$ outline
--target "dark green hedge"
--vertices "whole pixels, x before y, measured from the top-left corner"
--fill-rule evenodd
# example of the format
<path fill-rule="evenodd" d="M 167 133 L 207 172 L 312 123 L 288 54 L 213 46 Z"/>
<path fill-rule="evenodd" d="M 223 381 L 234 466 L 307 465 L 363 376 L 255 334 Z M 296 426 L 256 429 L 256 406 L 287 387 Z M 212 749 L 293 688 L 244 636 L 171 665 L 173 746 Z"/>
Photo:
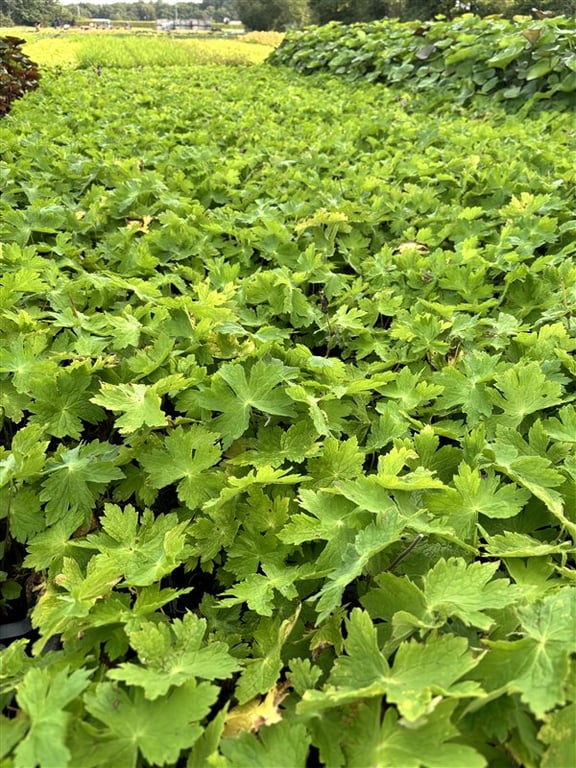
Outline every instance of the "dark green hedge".
<path fill-rule="evenodd" d="M 576 104 L 576 20 L 563 17 L 535 20 L 520 16 L 512 20 L 495 17 L 480 18 L 470 13 L 451 21 L 441 20 L 426 23 L 385 20 L 362 24 L 344 25 L 336 22 L 290 33 L 268 59 L 269 63 L 289 66 L 303 73 L 327 71 L 353 79 L 361 79 L 399 85 L 417 91 L 436 91 L 440 100 L 448 97 L 462 103 L 467 103 L 474 94 L 481 93 L 517 106 L 529 101 L 552 100 L 568 104 Z"/>

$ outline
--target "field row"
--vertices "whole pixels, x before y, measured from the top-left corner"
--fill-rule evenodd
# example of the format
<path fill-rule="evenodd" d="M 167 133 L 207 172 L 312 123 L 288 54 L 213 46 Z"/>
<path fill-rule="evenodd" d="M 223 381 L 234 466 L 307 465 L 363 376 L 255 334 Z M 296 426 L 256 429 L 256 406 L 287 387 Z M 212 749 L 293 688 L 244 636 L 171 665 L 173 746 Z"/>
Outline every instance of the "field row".
<path fill-rule="evenodd" d="M 35 33 L 26 28 L 7 29 L 0 33 L 19 36 L 27 41 L 23 49 L 30 58 L 41 67 L 75 67 L 89 69 L 100 67 L 133 68 L 139 66 L 183 66 L 212 64 L 246 66 L 261 63 L 272 51 L 283 37 L 277 33 L 254 33 L 235 39 L 224 39 L 198 35 L 190 36 L 179 34 L 128 32 L 115 32 L 96 30 L 82 32 L 73 30 Z"/>

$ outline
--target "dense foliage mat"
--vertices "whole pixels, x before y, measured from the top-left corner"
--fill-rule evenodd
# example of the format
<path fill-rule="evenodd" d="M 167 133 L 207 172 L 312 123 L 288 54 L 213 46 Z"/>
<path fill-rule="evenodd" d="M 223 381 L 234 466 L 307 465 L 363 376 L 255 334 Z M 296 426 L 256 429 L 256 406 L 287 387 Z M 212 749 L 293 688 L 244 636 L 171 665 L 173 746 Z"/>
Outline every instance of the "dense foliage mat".
<path fill-rule="evenodd" d="M 263 62 L 272 49 L 272 43 L 259 42 L 257 37 L 242 36 L 238 39 L 225 39 L 202 36 L 176 37 L 161 33 L 116 32 L 108 31 L 78 32 L 69 30 L 64 33 L 50 31 L 30 34 L 24 47 L 25 52 L 38 63 L 41 69 L 48 68 L 52 69 L 70 66 L 77 68 L 89 69 L 96 72 L 103 67 L 112 68 L 129 68 L 155 66 L 183 66 L 213 64 L 232 66 L 245 66 Z M 278 44 L 278 34 L 274 42 Z"/>
<path fill-rule="evenodd" d="M 9 110 L 12 102 L 37 87 L 40 77 L 37 67 L 21 49 L 25 41 L 17 37 L 7 36 L 0 38 L 0 118 L 4 116 Z"/>
<path fill-rule="evenodd" d="M 268 59 L 271 64 L 287 65 L 303 73 L 327 71 L 355 80 L 364 79 L 395 85 L 401 84 L 412 92 L 427 92 L 431 101 L 438 102 L 448 99 L 462 104 L 469 103 L 472 97 L 484 96 L 486 101 L 500 101 L 515 109 L 532 105 L 549 106 L 550 102 L 574 106 L 576 102 L 576 19 L 561 17 L 537 20 L 522 16 L 511 20 L 495 17 L 480 18 L 471 13 L 451 21 L 403 22 L 387 19 L 370 23 L 347 25 L 333 23 L 290 33 Z"/>
<path fill-rule="evenodd" d="M 23 619 L 30 608 L 34 631 L 1 652 L 3 764 L 7 768 L 179 766 L 381 766 L 402 767 L 563 766 L 573 763 L 574 560 L 576 470 L 574 138 L 571 115 L 554 110 L 523 121 L 498 110 L 430 113 L 425 102 L 369 84 L 348 85 L 336 77 L 307 78 L 269 67 L 242 70 L 201 68 L 63 73 L 17 104 L 0 129 L 3 157 L 0 169 L 2 482 L 5 577 L 2 600 L 5 622 Z"/>

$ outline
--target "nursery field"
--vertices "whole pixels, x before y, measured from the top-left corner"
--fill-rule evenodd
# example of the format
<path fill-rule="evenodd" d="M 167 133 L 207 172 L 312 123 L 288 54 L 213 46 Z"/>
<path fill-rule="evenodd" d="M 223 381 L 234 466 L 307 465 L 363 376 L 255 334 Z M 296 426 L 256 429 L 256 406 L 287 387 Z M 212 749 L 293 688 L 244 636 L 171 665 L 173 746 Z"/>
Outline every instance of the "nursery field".
<path fill-rule="evenodd" d="M 279 42 L 282 36 L 274 33 L 254 33 L 234 39 L 227 39 L 209 36 L 159 33 L 138 30 L 130 31 L 100 30 L 82 31 L 73 29 L 56 31 L 52 30 L 36 32 L 24 27 L 0 29 L 0 35 L 16 35 L 26 41 L 23 50 L 35 62 L 44 67 L 63 67 L 92 68 L 99 66 L 130 68 L 138 66 L 183 66 L 208 64 L 249 65 L 263 62 Z"/>
<path fill-rule="evenodd" d="M 0 123 L 0 478 L 3 567 L 0 675 L 2 768 L 141 768 L 166 765 L 181 768 L 387 768 L 567 768 L 575 763 L 574 719 L 576 476 L 576 220 L 574 113 L 565 106 L 520 114 L 484 100 L 432 108 L 429 94 L 323 74 L 308 76 L 270 65 L 241 67 L 211 66 L 75 69 L 49 74 Z M 31 616 L 32 630 L 10 638 L 9 626 Z"/>

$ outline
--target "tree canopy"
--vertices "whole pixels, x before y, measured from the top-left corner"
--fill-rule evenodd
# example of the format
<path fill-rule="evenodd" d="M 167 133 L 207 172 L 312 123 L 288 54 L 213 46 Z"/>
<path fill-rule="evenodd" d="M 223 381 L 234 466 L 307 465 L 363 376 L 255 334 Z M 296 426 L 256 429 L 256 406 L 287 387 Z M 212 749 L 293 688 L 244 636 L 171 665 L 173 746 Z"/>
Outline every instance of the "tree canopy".
<path fill-rule="evenodd" d="M 13 23 L 19 25 L 30 25 L 36 22 L 44 23 L 49 23 L 59 16 L 62 8 L 57 0 L 0 0 L 0 16 Z"/>
<path fill-rule="evenodd" d="M 368 21 L 386 17 L 428 20 L 440 14 L 450 17 L 468 11 L 483 15 L 496 13 L 511 16 L 515 14 L 531 14 L 535 5 L 540 11 L 574 16 L 576 12 L 576 0 L 204 0 L 200 2 L 177 2 L 178 17 L 182 19 L 198 18 L 217 21 L 239 18 L 248 29 L 267 30 L 282 30 L 293 27 L 301 27 L 311 23 L 322 24 L 334 21 L 349 23 Z M 70 21 L 77 16 L 84 18 L 108 17 L 114 20 L 149 20 L 174 17 L 175 6 L 162 0 L 129 2 L 118 2 L 107 4 L 80 1 L 73 6 L 62 6 L 58 0 L 0 0 L 0 23 L 30 25 L 35 23 L 48 24 L 57 19 L 63 22 Z"/>

